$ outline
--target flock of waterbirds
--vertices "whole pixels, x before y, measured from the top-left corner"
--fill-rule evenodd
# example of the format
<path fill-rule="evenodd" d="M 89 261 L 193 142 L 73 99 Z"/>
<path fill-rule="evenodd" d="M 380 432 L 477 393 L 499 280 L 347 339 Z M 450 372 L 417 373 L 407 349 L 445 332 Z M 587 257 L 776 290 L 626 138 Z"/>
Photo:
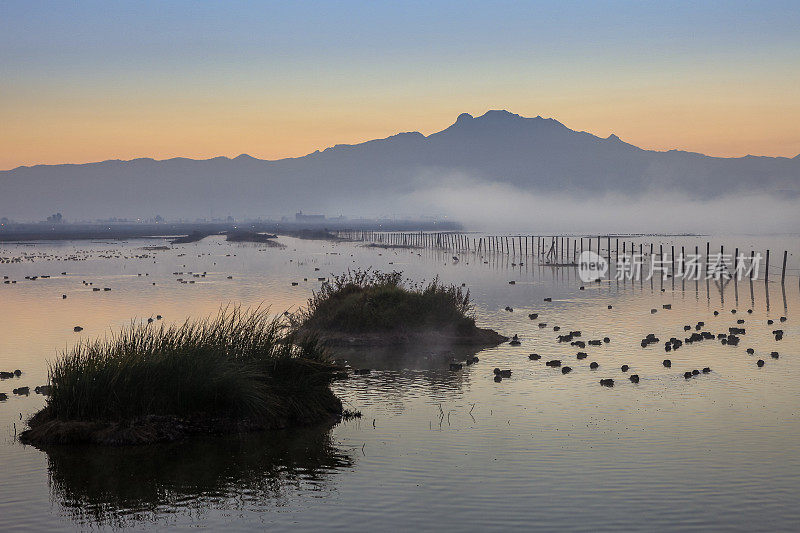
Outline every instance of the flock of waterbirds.
<path fill-rule="evenodd" d="M 156 251 L 171 250 L 167 247 L 145 248 L 147 254 L 124 254 L 116 250 L 78 250 L 71 254 L 63 256 L 40 253 L 24 253 L 15 257 L 0 257 L 0 264 L 20 263 L 27 261 L 85 261 L 92 258 L 103 259 L 152 259 L 156 263 Z M 705 329 L 705 322 L 700 321 L 693 325 L 684 325 L 684 333 L 694 330 L 685 338 L 670 337 L 663 345 L 666 353 L 678 350 L 683 346 L 705 341 L 717 340 L 723 345 L 738 347 L 741 338 L 746 332 L 744 319 L 738 319 L 735 326 L 728 327 L 727 332 L 713 333 Z M 567 343 L 581 350 L 576 352 L 576 361 L 588 359 L 587 346 L 600 347 L 611 343 L 610 337 L 606 336 L 601 339 L 582 340 L 582 331 L 573 329 L 566 334 L 559 334 L 554 338 L 557 343 Z M 194 284 L 196 280 L 182 277 L 205 278 L 209 272 L 175 271 L 176 281 L 182 284 Z M 465 366 L 470 366 L 479 362 L 479 358 L 471 355 L 466 360 L 448 363 L 450 371 L 460 371 Z M 545 361 L 545 366 L 557 369 L 565 376 L 574 370 L 557 358 Z M 510 378 L 512 373 L 511 369 L 494 368 L 491 376 L 497 382 Z M 629 372 L 631 364 L 622 364 L 619 369 L 631 383 L 639 383 L 640 375 Z M 711 368 L 707 366 L 700 369 L 685 370 L 682 376 L 687 379 L 711 372 Z M 649 333 L 641 342 L 642 349 L 661 342 L 654 333 Z M 21 370 L 10 372 L 0 371 L 0 379 L 20 378 Z M 82 285 L 91 288 L 93 292 L 111 291 L 111 287 L 93 287 L 93 282 L 82 281 Z M 510 346 L 522 346 L 524 340 L 516 333 L 509 341 Z M 603 377 L 599 382 L 602 386 L 613 387 L 615 383 L 614 377 Z M 776 342 L 783 339 L 784 333 L 783 329 L 775 329 L 771 331 Z M 13 390 L 13 394 L 26 395 L 30 393 L 29 387 L 20 387 Z M 49 386 L 35 387 L 35 392 L 39 394 L 49 394 Z M 51 275 L 25 276 L 26 280 L 48 279 Z M 600 370 L 599 362 L 591 361 L 587 367 L 592 371 Z M 370 374 L 370 369 L 352 369 L 355 375 Z M 543 358 L 537 353 L 529 353 L 529 361 L 539 361 Z M 533 321 L 539 319 L 541 312 L 529 314 L 528 318 Z M 758 369 L 766 365 L 765 359 L 759 358 L 756 363 Z M 15 284 L 16 280 L 3 276 L 4 284 Z M 671 359 L 663 359 L 663 367 L 672 368 Z M 780 356 L 778 351 L 770 351 L 770 357 L 777 360 Z M 537 322 L 538 329 L 548 328 L 547 322 Z M 744 351 L 749 355 L 755 355 L 755 348 L 748 348 Z M 672 309 L 671 304 L 662 304 L 662 310 L 668 311 Z M 9 396 L 5 393 L 0 393 L 0 401 L 5 401 Z M 551 327 L 555 333 L 561 330 L 561 326 L 555 325 Z M 73 332 L 83 331 L 83 326 L 74 326 Z M 553 301 L 552 297 L 546 297 L 543 301 L 548 304 Z M 766 326 L 772 326 L 775 320 L 769 319 Z M 325 277 L 315 276 L 318 281 L 326 281 Z M 713 310 L 713 316 L 718 317 L 721 312 Z M 512 307 L 506 306 L 505 311 L 514 312 Z M 783 315 L 778 321 L 784 322 L 788 319 Z M 152 323 L 155 318 L 149 317 L 146 322 Z M 154 320 L 161 320 L 163 316 L 157 315 Z M 659 310 L 654 308 L 649 313 L 654 314 Z M 731 314 L 736 314 L 737 309 L 730 309 Z M 62 299 L 67 299 L 67 294 L 61 294 Z M 454 256 L 452 261 L 457 262 L 459 257 Z M 198 254 L 199 258 L 211 254 Z M 292 286 L 297 286 L 299 282 L 291 282 Z M 182 253 L 176 257 L 183 257 L 188 254 Z M 509 285 L 515 285 L 516 281 L 510 281 Z M 747 313 L 752 314 L 753 310 L 748 308 Z M 226 254 L 229 258 L 237 254 Z M 68 272 L 61 272 L 64 277 Z M 234 278 L 228 274 L 227 279 Z M 318 273 L 319 268 L 313 270 Z"/>
<path fill-rule="evenodd" d="M 727 332 L 713 333 L 705 328 L 705 321 L 699 321 L 693 326 L 688 324 L 683 327 L 684 333 L 694 330 L 685 338 L 670 337 L 663 345 L 665 353 L 676 351 L 685 345 L 689 345 L 707 340 L 718 340 L 722 345 L 737 347 L 741 339 L 747 332 L 744 326 L 746 319 L 736 319 L 736 326 L 727 327 Z M 582 340 L 582 331 L 574 330 L 566 334 L 556 334 L 555 343 L 567 343 L 582 350 L 589 346 L 600 347 L 611 343 L 610 337 L 606 336 L 601 339 Z M 562 374 L 569 374 L 574 369 L 564 364 L 561 359 L 552 359 L 545 362 L 545 366 L 560 369 Z M 619 371 L 626 375 L 628 380 L 633 383 L 640 383 L 640 375 L 629 372 L 631 364 L 622 364 Z M 493 379 L 498 382 L 511 377 L 512 371 L 508 369 L 493 368 Z M 687 380 L 699 375 L 711 373 L 711 368 L 706 366 L 701 369 L 694 369 L 683 372 L 683 377 Z M 655 333 L 649 333 L 640 341 L 643 349 L 661 342 Z M 772 329 L 771 333 L 776 343 L 784 338 L 784 329 Z M 613 387 L 615 383 L 614 377 L 604 377 L 599 380 L 600 386 Z M 513 346 L 522 346 L 522 340 L 516 333 L 508 343 Z M 576 351 L 576 360 L 581 361 L 589 357 L 586 351 Z M 598 362 L 592 360 L 587 367 L 594 372 L 601 367 Z M 537 353 L 529 353 L 528 358 L 532 361 L 540 361 L 543 357 Z M 461 363 L 450 363 L 450 370 L 456 371 L 462 369 Z M 666 368 L 672 368 L 672 360 L 664 359 L 661 364 Z M 540 317 L 540 313 L 529 313 L 528 318 L 533 321 Z M 757 359 L 756 366 L 761 369 L 767 363 L 762 359 Z M 780 356 L 778 351 L 770 351 L 770 357 L 777 360 Z M 747 348 L 744 353 L 755 356 L 755 348 Z M 662 304 L 662 310 L 672 310 L 672 304 Z M 538 322 L 537 326 L 541 329 L 548 327 L 547 322 Z M 765 322 L 767 327 L 774 325 L 774 319 L 769 319 Z M 555 333 L 561 330 L 561 326 L 556 325 L 551 327 Z M 787 316 L 782 316 L 778 319 L 782 323 L 787 321 Z M 715 317 L 720 316 L 720 311 L 716 310 L 711 314 Z M 552 297 L 546 297 L 543 302 L 552 302 Z M 506 306 L 505 311 L 514 312 L 512 307 Z M 731 309 L 730 313 L 735 316 L 737 309 Z M 657 313 L 658 309 L 650 309 L 651 314 Z M 747 313 L 752 314 L 753 310 L 748 308 Z M 613 307 L 608 305 L 609 311 Z"/>
<path fill-rule="evenodd" d="M 151 246 L 142 248 L 145 253 L 138 254 L 132 253 L 123 253 L 116 249 L 78 249 L 63 255 L 52 254 L 41 252 L 24 252 L 13 256 L 0 256 L 0 264 L 16 264 L 40 262 L 83 262 L 95 259 L 104 260 L 118 259 L 129 260 L 151 260 L 156 263 L 157 252 L 174 249 L 166 246 Z M 22 370 L 17 369 L 13 371 L 0 371 L 0 381 L 19 379 L 23 374 Z M 82 279 L 80 285 L 94 292 L 112 292 L 112 287 L 95 287 L 94 282 Z M 49 274 L 39 274 L 37 275 L 26 275 L 22 279 L 29 282 L 54 278 Z M 30 386 L 23 386 L 12 389 L 12 394 L 19 396 L 29 396 L 31 391 Z M 208 272 L 181 272 L 172 272 L 176 276 L 188 275 L 194 278 L 205 278 Z M 50 395 L 50 385 L 40 385 L 33 389 L 36 394 Z M 16 285 L 18 280 L 12 278 L 8 275 L 3 275 L 2 280 L 4 285 Z M 194 284 L 195 280 L 176 277 L 177 282 L 183 284 Z M 146 318 L 148 324 L 158 320 L 162 320 L 163 316 L 159 314 L 154 317 Z M 0 402 L 5 402 L 10 398 L 7 392 L 0 392 Z M 73 332 L 79 333 L 84 330 L 83 326 L 77 325 L 73 327 Z M 149 272 L 136 274 L 137 278 L 150 276 Z M 63 271 L 59 274 L 63 277 L 69 276 L 68 271 Z M 68 298 L 68 294 L 61 294 L 60 298 L 64 300 Z M 188 254 L 182 253 L 177 255 L 178 259 Z M 196 255 L 200 257 L 212 254 L 204 253 Z M 237 254 L 226 254 L 227 258 Z M 229 274 L 226 279 L 234 279 Z"/>

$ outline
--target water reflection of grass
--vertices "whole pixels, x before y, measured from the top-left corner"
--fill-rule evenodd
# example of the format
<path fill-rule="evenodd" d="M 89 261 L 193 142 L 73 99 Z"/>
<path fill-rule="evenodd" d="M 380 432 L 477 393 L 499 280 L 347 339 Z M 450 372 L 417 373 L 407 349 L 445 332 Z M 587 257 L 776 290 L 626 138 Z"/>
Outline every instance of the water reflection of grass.
<path fill-rule="evenodd" d="M 336 470 L 353 466 L 353 458 L 332 443 L 328 425 L 265 433 L 215 437 L 201 437 L 182 442 L 130 447 L 55 446 L 46 448 L 52 497 L 70 518 L 81 524 L 118 527 L 131 526 L 143 521 L 155 522 L 175 513 L 202 511 L 216 507 L 263 507 L 271 502 L 278 503 L 304 487 L 311 487 L 315 490 L 329 490 L 330 479 Z"/>

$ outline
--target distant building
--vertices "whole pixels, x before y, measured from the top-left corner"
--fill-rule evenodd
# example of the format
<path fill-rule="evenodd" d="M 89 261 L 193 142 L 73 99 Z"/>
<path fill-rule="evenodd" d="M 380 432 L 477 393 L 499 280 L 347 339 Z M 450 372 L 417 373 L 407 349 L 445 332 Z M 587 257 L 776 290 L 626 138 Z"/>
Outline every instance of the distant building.
<path fill-rule="evenodd" d="M 325 216 L 320 214 L 303 214 L 301 210 L 295 214 L 295 221 L 300 223 L 317 222 L 321 222 L 325 221 Z"/>

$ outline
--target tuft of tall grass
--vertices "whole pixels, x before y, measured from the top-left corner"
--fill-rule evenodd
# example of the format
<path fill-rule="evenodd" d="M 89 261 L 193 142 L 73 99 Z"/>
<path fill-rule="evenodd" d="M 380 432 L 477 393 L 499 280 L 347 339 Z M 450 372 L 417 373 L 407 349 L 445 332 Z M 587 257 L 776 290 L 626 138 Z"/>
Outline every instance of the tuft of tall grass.
<path fill-rule="evenodd" d="M 347 332 L 399 331 L 421 327 L 454 327 L 458 330 L 468 331 L 475 326 L 469 292 L 453 285 L 444 285 L 436 278 L 428 283 L 412 283 L 404 279 L 401 271 L 384 272 L 367 270 L 348 270 L 345 274 L 331 277 L 308 301 L 307 306 L 292 317 L 294 324 L 309 331 L 320 330 L 333 330 Z"/>
<path fill-rule="evenodd" d="M 71 420 L 125 420 L 151 415 L 195 416 L 204 415 L 251 419 L 260 421 L 281 420 L 301 420 L 327 412 L 338 402 L 328 388 L 334 368 L 325 352 L 313 338 L 298 341 L 285 319 L 272 317 L 266 309 L 246 310 L 235 307 L 222 309 L 217 316 L 194 322 L 190 321 L 177 325 L 162 325 L 134 323 L 105 338 L 81 343 L 72 350 L 64 353 L 48 366 L 52 392 L 46 408 L 50 419 Z"/>

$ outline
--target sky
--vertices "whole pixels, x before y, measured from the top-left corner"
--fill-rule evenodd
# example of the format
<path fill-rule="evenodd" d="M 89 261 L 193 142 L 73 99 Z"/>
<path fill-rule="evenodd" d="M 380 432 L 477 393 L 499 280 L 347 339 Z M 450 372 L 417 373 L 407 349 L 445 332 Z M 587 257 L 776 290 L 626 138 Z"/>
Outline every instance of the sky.
<path fill-rule="evenodd" d="M 572 128 L 605 137 L 612 133 L 637 146 L 656 150 L 681 149 L 729 158 L 749 154 L 792 157 L 800 153 L 800 6 L 797 1 L 654 2 L 640 1 L 580 2 L 230 2 L 39 2 L 4 0 L 0 5 L 0 170 L 22 165 L 89 162 L 110 159 L 235 156 L 244 153 L 267 159 L 299 156 L 340 143 L 356 143 L 408 130 L 429 134 L 449 126 L 462 111 L 478 116 L 490 109 L 505 109 L 522 115 L 552 117 Z"/>

